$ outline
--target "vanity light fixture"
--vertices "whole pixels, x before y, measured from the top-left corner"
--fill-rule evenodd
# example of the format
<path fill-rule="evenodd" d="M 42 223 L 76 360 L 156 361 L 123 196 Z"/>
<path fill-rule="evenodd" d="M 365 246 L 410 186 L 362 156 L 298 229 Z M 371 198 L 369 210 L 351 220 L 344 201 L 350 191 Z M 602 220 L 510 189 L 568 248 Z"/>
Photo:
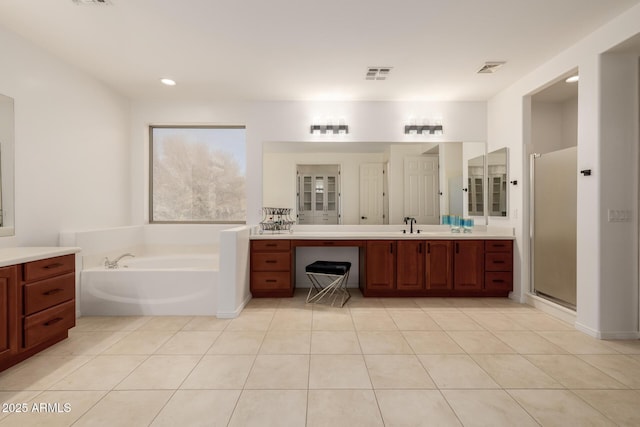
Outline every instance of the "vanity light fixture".
<path fill-rule="evenodd" d="M 569 77 L 564 81 L 567 83 L 574 83 L 579 81 L 579 75 L 574 75 Z"/>
<path fill-rule="evenodd" d="M 312 124 L 310 127 L 310 134 L 325 134 L 329 133 L 336 134 L 347 134 L 349 133 L 348 129 L 348 125 L 344 124 L 328 124 L 324 125 Z"/>
<path fill-rule="evenodd" d="M 175 86 L 176 84 L 177 83 L 173 80 L 168 78 L 163 78 L 159 81 L 165 85 L 170 86 Z"/>
<path fill-rule="evenodd" d="M 421 134 L 438 135 L 442 135 L 444 132 L 443 126 L 441 121 L 437 120 L 432 124 L 428 124 L 418 125 L 414 123 L 409 124 L 404 126 L 404 134 Z"/>

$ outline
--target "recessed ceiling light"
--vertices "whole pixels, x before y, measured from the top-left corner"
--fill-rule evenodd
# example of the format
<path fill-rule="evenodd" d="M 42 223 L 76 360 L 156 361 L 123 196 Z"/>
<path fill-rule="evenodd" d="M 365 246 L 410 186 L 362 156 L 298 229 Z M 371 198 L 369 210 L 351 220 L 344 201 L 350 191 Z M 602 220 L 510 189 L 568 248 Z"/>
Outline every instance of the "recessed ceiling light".
<path fill-rule="evenodd" d="M 168 86 L 175 86 L 176 84 L 177 83 L 173 80 L 168 78 L 163 78 L 159 81 L 164 84 Z"/>
<path fill-rule="evenodd" d="M 579 81 L 579 75 L 573 75 L 575 76 L 571 76 L 566 79 L 565 82 L 570 83 L 574 83 Z"/>

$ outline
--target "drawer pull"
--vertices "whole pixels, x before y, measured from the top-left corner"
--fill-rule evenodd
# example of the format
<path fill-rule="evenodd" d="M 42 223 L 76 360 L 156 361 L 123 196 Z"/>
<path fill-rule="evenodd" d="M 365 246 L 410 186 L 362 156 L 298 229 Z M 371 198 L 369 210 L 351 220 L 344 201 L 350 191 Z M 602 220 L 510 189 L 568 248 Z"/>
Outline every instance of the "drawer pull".
<path fill-rule="evenodd" d="M 427 253 L 429 254 L 431 253 L 430 248 L 430 243 L 427 243 Z"/>
<path fill-rule="evenodd" d="M 324 240 L 323 245 L 333 245 L 336 243 L 332 241 L 325 241 Z"/>
<path fill-rule="evenodd" d="M 496 264 L 503 264 L 506 262 L 498 260 L 494 260 L 493 263 Z"/>
<path fill-rule="evenodd" d="M 492 281 L 495 283 L 504 283 L 505 281 L 501 279 L 493 279 Z"/>
<path fill-rule="evenodd" d="M 278 281 L 275 279 L 266 279 L 265 281 L 268 283 L 275 283 Z"/>
<path fill-rule="evenodd" d="M 266 260 L 265 263 L 273 264 L 278 262 L 276 261 L 278 260 Z"/>
<path fill-rule="evenodd" d="M 63 318 L 62 317 L 58 317 L 44 323 L 43 325 L 46 326 L 50 326 L 59 322 L 63 320 Z"/>
<path fill-rule="evenodd" d="M 418 248 L 418 253 L 422 253 L 422 245 L 423 244 L 419 243 Z"/>
<path fill-rule="evenodd" d="M 43 266 L 43 269 L 52 269 L 62 267 L 64 264 L 57 262 L 55 263 L 54 263 Z"/>
<path fill-rule="evenodd" d="M 65 291 L 64 290 L 60 288 L 55 288 L 57 289 L 48 290 L 50 291 L 43 292 L 43 295 L 49 296 L 52 295 L 59 293 L 63 291 Z"/>
<path fill-rule="evenodd" d="M 269 244 L 265 244 L 265 246 L 270 247 L 275 247 L 278 245 L 275 243 L 267 243 Z"/>
<path fill-rule="evenodd" d="M 505 247 L 505 245 L 503 244 L 493 244 L 494 247 Z"/>

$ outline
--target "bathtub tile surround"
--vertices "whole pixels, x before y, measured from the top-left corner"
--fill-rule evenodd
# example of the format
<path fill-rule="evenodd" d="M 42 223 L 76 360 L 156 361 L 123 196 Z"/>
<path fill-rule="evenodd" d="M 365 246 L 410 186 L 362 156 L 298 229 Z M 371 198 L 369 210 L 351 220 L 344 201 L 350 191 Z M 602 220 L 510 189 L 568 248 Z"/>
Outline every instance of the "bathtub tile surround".
<path fill-rule="evenodd" d="M 640 425 L 640 344 L 636 341 L 602 341 L 591 338 L 574 340 L 567 325 L 532 307 L 501 299 L 430 299 L 406 298 L 401 308 L 390 299 L 364 298 L 357 291 L 343 309 L 304 304 L 306 293 L 302 289 L 291 299 L 252 300 L 236 320 L 197 316 L 81 317 L 67 340 L 0 374 L 0 402 L 70 402 L 71 413 L 0 414 L 0 426 L 51 425 L 91 425 L 99 421 L 111 425 L 256 425 L 343 425 L 424 425 L 425 421 L 450 425 Z M 484 337 L 487 346 L 469 339 L 474 333 Z M 282 328 L 285 319 L 294 320 L 295 329 Z M 424 330 L 416 319 L 425 320 L 429 330 Z M 132 411 L 125 421 L 121 416 L 124 411 Z M 450 322 L 443 321 L 446 314 L 456 319 Z M 384 322 L 366 324 L 377 317 Z"/>

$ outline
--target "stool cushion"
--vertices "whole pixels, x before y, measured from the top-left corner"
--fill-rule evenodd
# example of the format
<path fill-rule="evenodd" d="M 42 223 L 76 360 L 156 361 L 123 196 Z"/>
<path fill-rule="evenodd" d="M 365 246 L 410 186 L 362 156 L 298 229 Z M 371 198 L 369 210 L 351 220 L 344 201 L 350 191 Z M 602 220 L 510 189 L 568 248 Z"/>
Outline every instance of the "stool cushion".
<path fill-rule="evenodd" d="M 307 273 L 316 273 L 338 275 L 344 275 L 349 271 L 351 264 L 350 262 L 328 261 L 315 261 L 314 263 L 307 265 L 305 269 Z"/>

